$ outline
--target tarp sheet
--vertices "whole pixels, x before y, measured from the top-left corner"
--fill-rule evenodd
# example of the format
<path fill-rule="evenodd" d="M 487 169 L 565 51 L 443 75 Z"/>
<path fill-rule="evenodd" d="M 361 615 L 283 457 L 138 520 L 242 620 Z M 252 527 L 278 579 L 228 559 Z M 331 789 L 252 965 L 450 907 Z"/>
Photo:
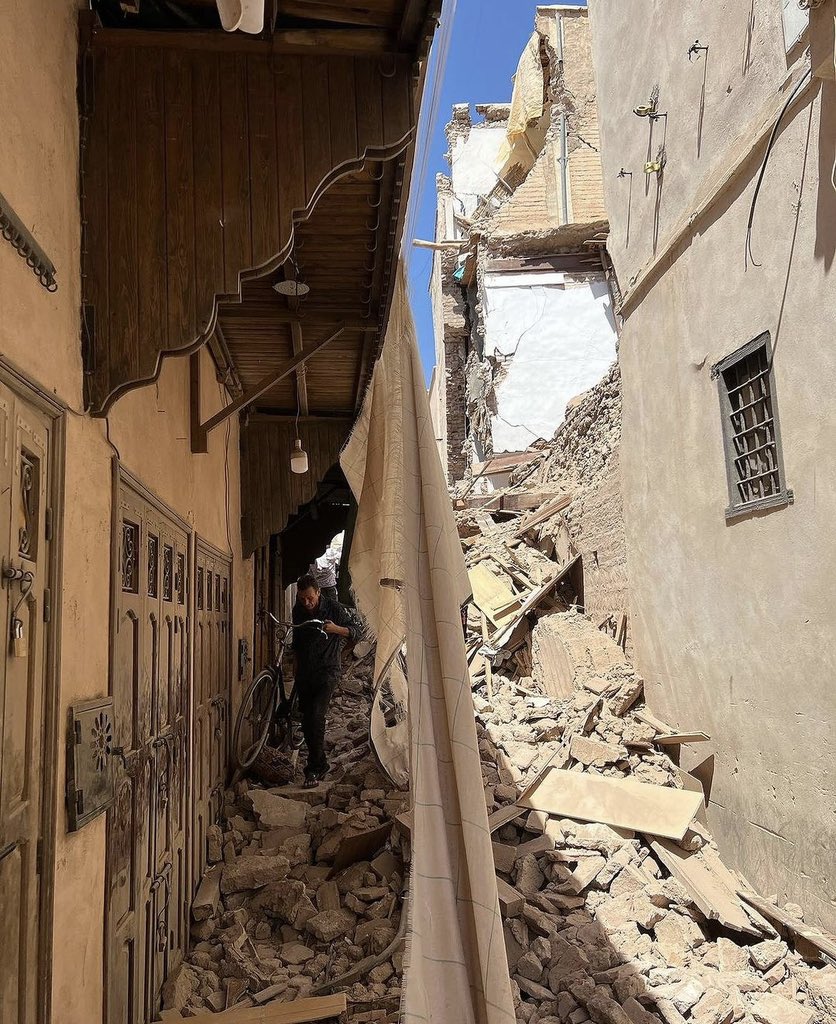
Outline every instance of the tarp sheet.
<path fill-rule="evenodd" d="M 342 468 L 359 505 L 349 564 L 355 598 L 378 639 L 376 677 L 387 669 L 395 652 L 406 641 L 410 746 L 410 790 L 413 815 L 408 946 L 402 1013 L 404 1021 L 449 1024 L 512 1024 L 515 1020 L 497 892 L 460 613 L 470 589 L 433 429 L 402 266 L 399 270 L 385 341 L 358 421 L 341 457 Z"/>

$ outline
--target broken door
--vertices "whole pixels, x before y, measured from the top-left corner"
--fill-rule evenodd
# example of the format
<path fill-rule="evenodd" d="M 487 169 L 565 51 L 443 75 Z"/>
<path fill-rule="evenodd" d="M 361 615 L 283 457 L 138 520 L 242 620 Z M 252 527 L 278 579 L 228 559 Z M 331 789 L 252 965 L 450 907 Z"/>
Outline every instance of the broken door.
<path fill-rule="evenodd" d="M 206 829 L 220 818 L 228 755 L 232 661 L 230 643 L 231 558 L 199 538 L 196 547 L 194 688 L 194 763 L 193 774 L 194 812 L 192 877 L 195 888 L 199 883 L 206 863 Z"/>
<path fill-rule="evenodd" d="M 188 583 L 190 576 L 189 533 L 185 524 L 140 486 L 120 472 L 117 493 L 117 551 L 113 574 L 114 629 L 111 679 L 117 759 L 115 803 L 108 815 L 107 879 L 107 1024 L 146 1024 L 156 1019 L 162 981 L 188 947 L 189 888 L 187 843 L 189 755 L 188 717 L 190 630 Z"/>
<path fill-rule="evenodd" d="M 49 513 L 47 506 L 51 421 L 4 385 L 0 383 L 0 549 L 4 580 L 0 595 L 0 829 L 0 932 L 3 952 L 0 958 L 0 1021 L 34 1024 L 38 1018 L 40 895 L 40 855 L 42 820 L 43 763 L 49 757 L 43 746 L 44 736 L 46 668 L 45 631 L 49 546 L 47 524 Z"/>

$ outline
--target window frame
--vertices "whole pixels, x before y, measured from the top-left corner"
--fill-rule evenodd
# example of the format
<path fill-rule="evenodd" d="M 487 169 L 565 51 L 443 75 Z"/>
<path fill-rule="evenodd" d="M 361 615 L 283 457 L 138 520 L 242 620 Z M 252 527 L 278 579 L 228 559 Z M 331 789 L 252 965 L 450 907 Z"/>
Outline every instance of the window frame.
<path fill-rule="evenodd" d="M 717 380 L 723 440 L 723 450 L 729 501 L 724 514 L 727 521 L 757 512 L 786 506 L 794 502 L 793 492 L 787 485 L 783 456 L 783 448 L 777 400 L 770 331 L 765 331 L 731 353 L 711 367 L 711 378 Z M 732 426 L 731 416 L 733 412 L 724 373 L 761 348 L 764 348 L 768 367 L 766 377 L 773 423 L 775 452 L 779 489 L 777 493 L 747 501 L 741 500 L 738 488 L 740 482 L 735 467 L 735 459 L 739 456 L 734 443 L 737 437 Z"/>

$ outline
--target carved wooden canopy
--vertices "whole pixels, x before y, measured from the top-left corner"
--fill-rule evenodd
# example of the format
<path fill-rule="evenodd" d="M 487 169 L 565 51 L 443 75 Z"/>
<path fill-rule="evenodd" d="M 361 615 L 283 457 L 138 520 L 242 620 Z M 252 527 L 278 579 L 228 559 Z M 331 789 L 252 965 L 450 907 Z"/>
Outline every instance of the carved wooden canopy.
<path fill-rule="evenodd" d="M 189 352 L 221 334 L 218 309 L 231 326 L 236 303 L 246 316 L 246 284 L 266 277 L 265 287 L 288 273 L 282 265 L 293 251 L 300 225 L 311 218 L 321 198 L 335 188 L 329 218 L 320 218 L 325 237 L 307 239 L 308 253 L 320 252 L 314 273 L 337 272 L 358 256 L 338 242 L 357 223 L 373 242 L 380 235 L 384 245 L 363 247 L 364 268 L 377 286 L 352 297 L 365 320 L 351 323 L 355 351 L 347 354 L 358 393 L 371 349 L 368 325 L 379 323 L 395 232 L 405 159 L 415 132 L 416 59 L 427 42 L 426 28 L 411 40 L 385 29 L 396 42 L 391 49 L 372 48 L 365 37 L 356 44 L 310 46 L 311 39 L 247 41 L 221 34 L 122 30 L 94 25 L 83 48 L 80 70 L 82 129 L 83 312 L 82 337 L 85 358 L 86 404 L 93 414 L 104 414 L 122 393 L 155 379 L 165 354 Z M 396 24 L 427 25 L 432 3 L 405 0 L 373 4 Z M 245 369 L 262 358 L 239 330 L 234 359 Z M 328 302 L 319 307 L 313 293 L 311 325 L 327 329 Z M 386 202 L 381 204 L 380 182 L 387 183 Z M 322 9 L 322 5 L 297 3 L 296 8 Z M 382 168 L 401 166 L 395 177 Z M 361 6 L 347 5 L 356 19 Z"/>

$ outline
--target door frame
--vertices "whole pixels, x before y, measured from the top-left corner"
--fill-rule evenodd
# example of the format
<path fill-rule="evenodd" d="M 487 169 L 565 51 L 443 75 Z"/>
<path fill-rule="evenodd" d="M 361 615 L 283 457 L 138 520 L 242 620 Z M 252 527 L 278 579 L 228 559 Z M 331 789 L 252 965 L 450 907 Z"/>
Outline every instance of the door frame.
<path fill-rule="evenodd" d="M 0 354 L 0 382 L 50 420 L 51 426 L 47 496 L 53 515 L 48 561 L 47 582 L 51 595 L 50 621 L 43 624 L 46 647 L 44 662 L 44 723 L 41 783 L 41 836 L 38 947 L 38 1018 L 44 1022 L 51 1020 L 55 860 L 59 813 L 57 799 L 59 757 L 63 748 L 59 735 L 60 700 L 61 603 L 64 547 L 63 543 L 65 484 L 66 416 L 68 406 L 54 394 L 43 388 L 4 356 Z"/>

